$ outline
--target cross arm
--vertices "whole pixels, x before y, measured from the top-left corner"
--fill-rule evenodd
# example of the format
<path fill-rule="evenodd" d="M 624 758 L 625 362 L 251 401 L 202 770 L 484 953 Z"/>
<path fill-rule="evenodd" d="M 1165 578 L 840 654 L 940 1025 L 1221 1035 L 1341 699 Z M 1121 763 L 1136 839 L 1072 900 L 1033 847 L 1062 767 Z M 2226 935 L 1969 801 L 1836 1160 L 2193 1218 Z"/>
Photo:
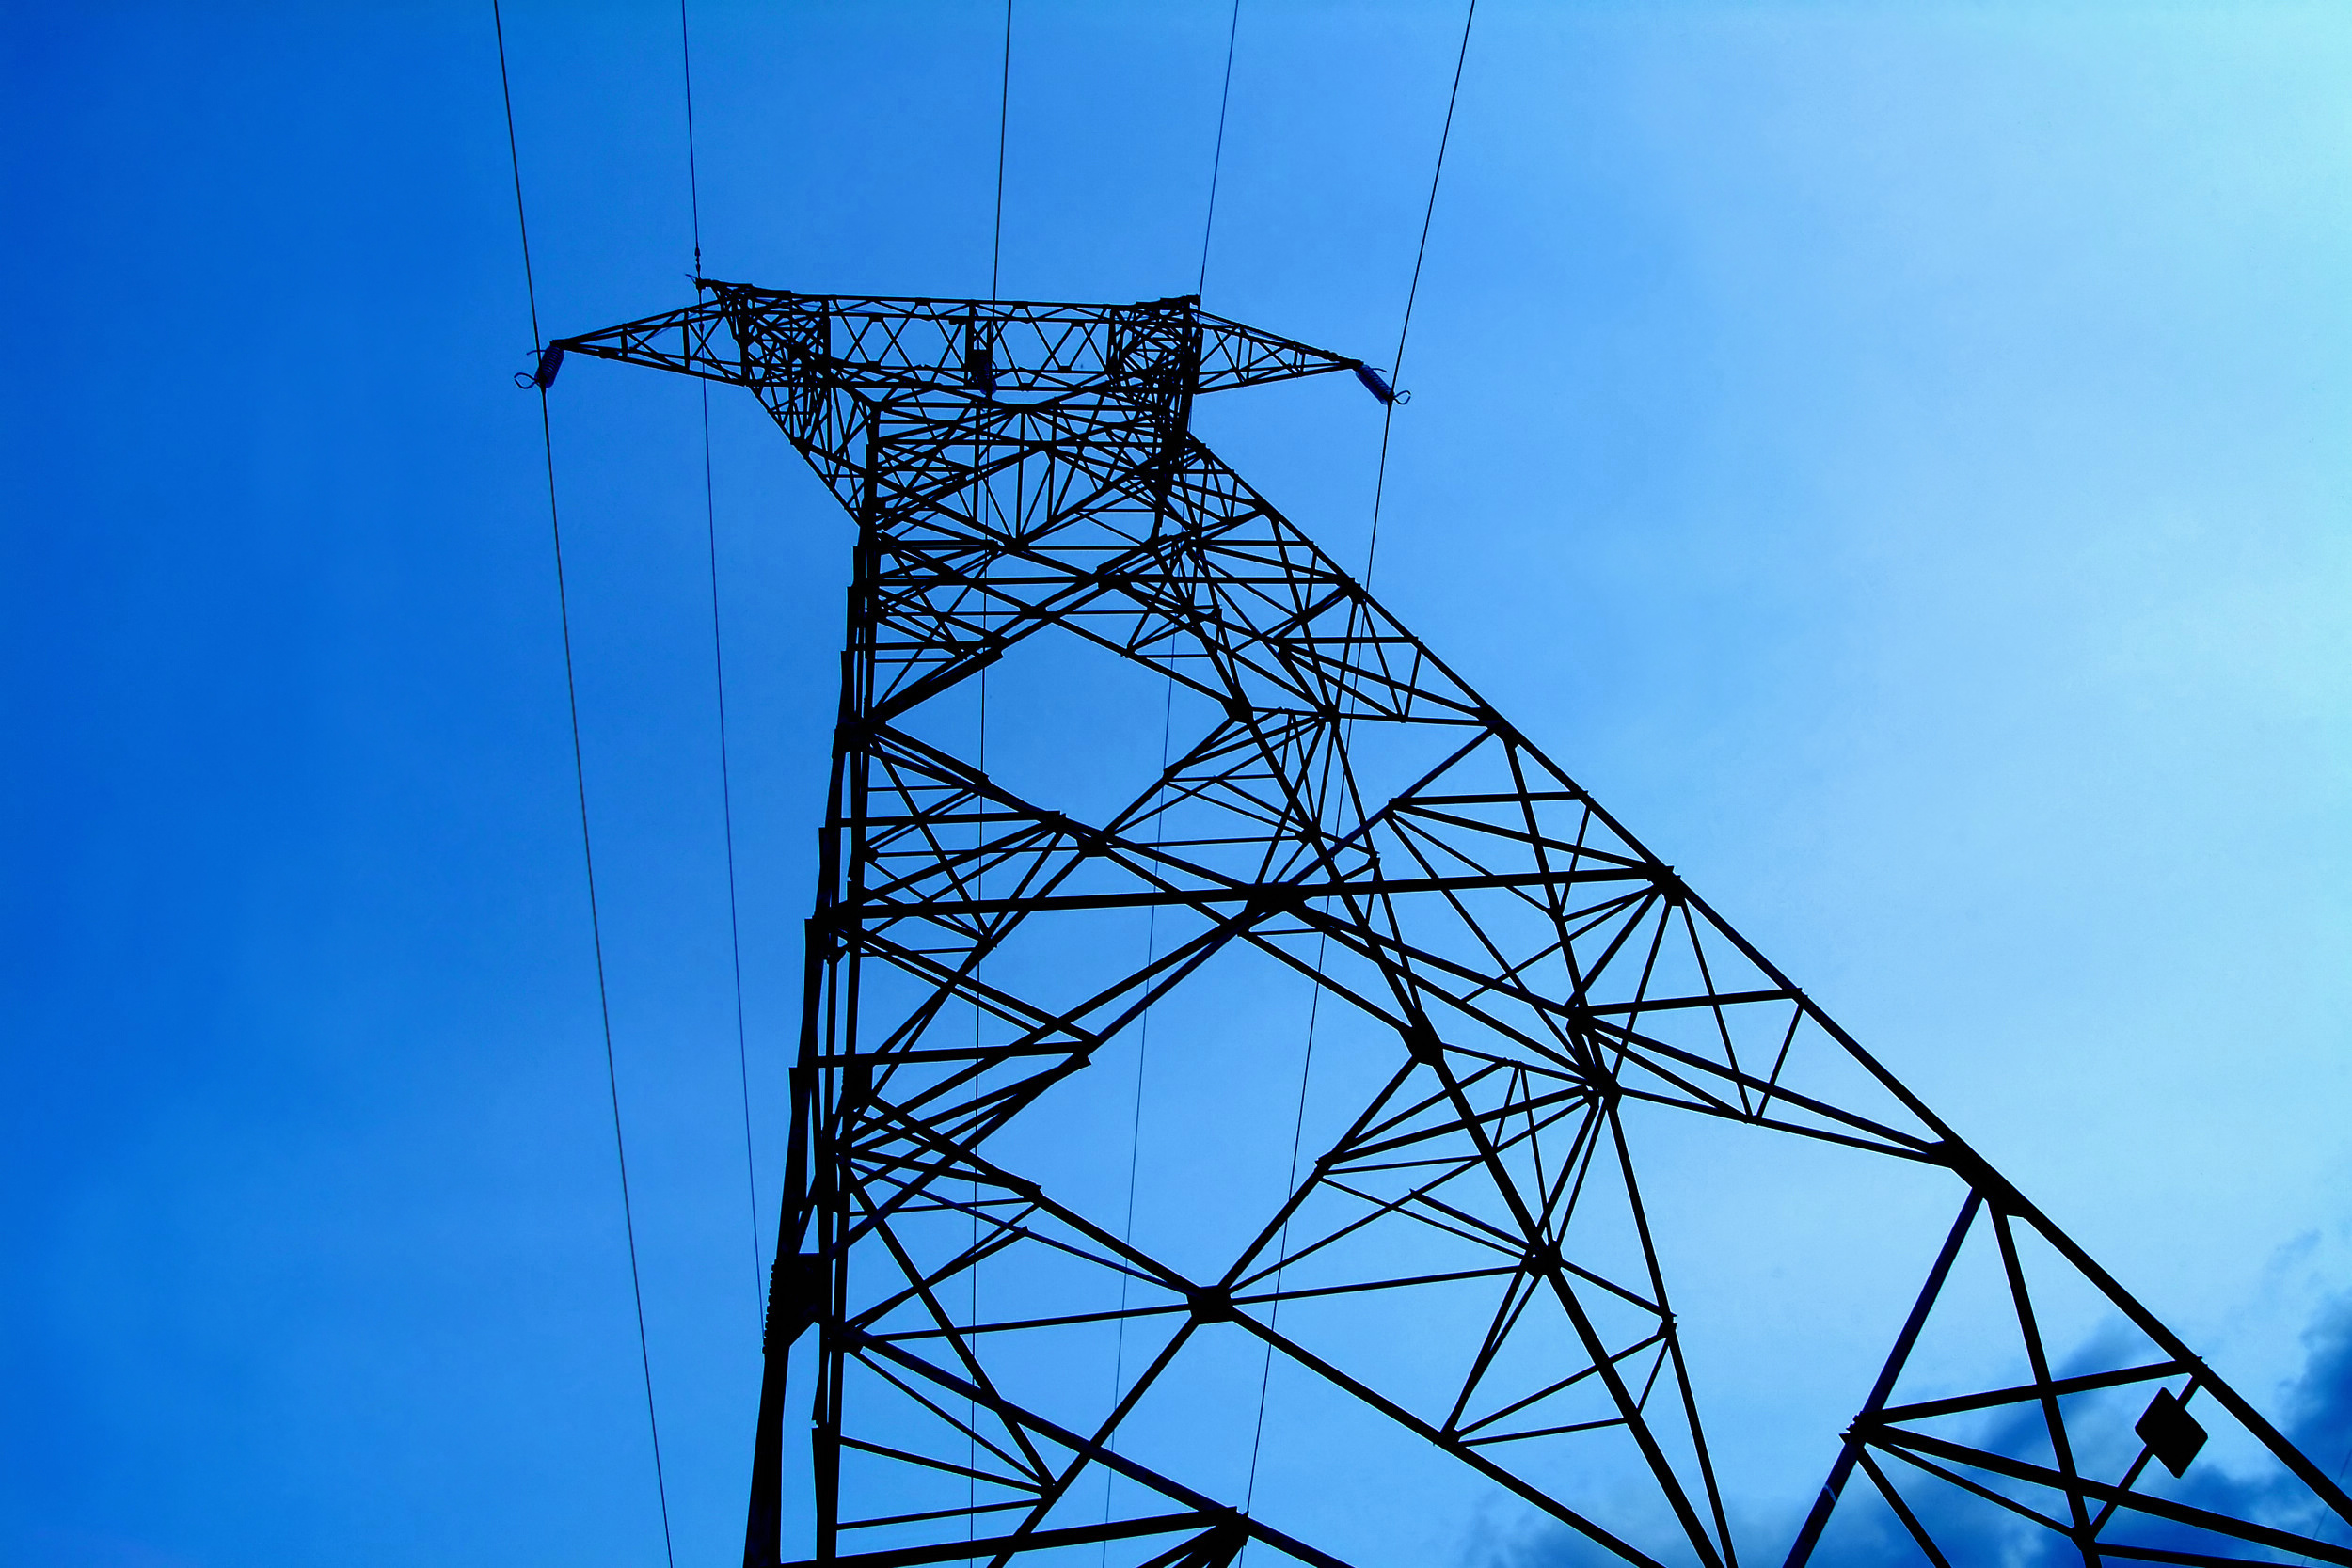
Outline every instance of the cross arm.
<path fill-rule="evenodd" d="M 723 299 L 711 299 L 695 305 L 550 342 L 549 350 L 586 355 L 738 384 L 753 384 L 763 378 L 753 359 L 734 332 Z"/>
<path fill-rule="evenodd" d="M 814 381 L 876 394 L 940 392 L 1025 400 L 1076 395 L 1152 397 L 1212 391 L 1340 372 L 1366 374 L 1362 362 L 1200 310 L 1193 295 L 1124 305 L 816 295 L 704 279 L 708 297 L 695 305 L 552 342 L 552 348 L 744 385 Z"/>

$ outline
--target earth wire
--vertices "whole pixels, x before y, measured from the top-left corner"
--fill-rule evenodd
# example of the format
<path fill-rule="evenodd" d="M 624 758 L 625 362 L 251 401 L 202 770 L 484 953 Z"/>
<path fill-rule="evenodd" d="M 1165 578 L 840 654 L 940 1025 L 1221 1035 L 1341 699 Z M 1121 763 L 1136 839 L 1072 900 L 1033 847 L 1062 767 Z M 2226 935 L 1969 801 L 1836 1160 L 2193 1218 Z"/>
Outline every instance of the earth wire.
<path fill-rule="evenodd" d="M 1432 177 L 1391 372 L 1391 386 L 1397 385 L 1418 291 L 1478 0 L 1469 0 Z M 1322 987 L 1319 982 L 1311 995 L 1285 1196 L 1296 1189 L 1296 1165 L 1303 1140 L 1304 1113 L 1318 1021 Z M 1391 423 L 1398 398 L 1386 400 L 1362 586 L 1369 594 L 1375 562 Z M 1269 1389 L 1273 1346 L 1269 1340 L 1264 1351 L 1244 1512 L 1253 1504 Z M 1268 1326 L 1279 1321 L 1283 1266 L 1289 1225 L 1286 1221 L 1277 1243 L 1277 1262 Z M 1327 931 L 1318 941 L 1315 974 L 1320 982 L 1327 942 Z M 1357 610 L 1351 606 L 1349 635 L 1354 636 Z"/>
<path fill-rule="evenodd" d="M 636 1321 L 666 1560 L 675 1568 L 675 1553 L 662 1465 L 628 1169 L 595 877 L 567 597 L 563 562 L 548 390 L 543 377 L 537 378 L 572 745 L 597 989 Z M 499 0 L 492 0 L 494 25 L 535 355 L 544 349 L 537 313 L 502 23 Z"/>
<path fill-rule="evenodd" d="M 1006 0 L 1000 74 L 999 127 L 992 238 L 991 301 L 996 301 L 999 292 L 1013 12 L 1012 0 Z M 969 1323 L 977 1335 L 978 1316 L 980 1227 L 977 1176 L 971 1184 L 970 1221 L 972 1260 L 967 1272 Z M 987 663 L 981 664 L 977 676 L 978 737 L 976 768 L 984 781 L 988 734 Z M 984 890 L 987 803 L 976 802 L 975 896 Z M 967 1402 L 968 1468 L 976 1473 L 967 1479 L 967 1509 L 977 1508 L 977 1406 Z M 972 1092 L 972 1134 L 977 1138 L 985 1065 L 976 1065 Z M 988 558 L 982 554 L 978 612 L 983 641 L 988 634 L 987 589 Z M 976 997 L 974 1016 L 974 1044 L 976 1058 L 979 1051 L 983 1010 Z M 983 931 L 974 957 L 972 974 L 976 987 L 988 938 Z M 989 499 L 984 481 L 976 481 L 979 487 L 974 509 L 976 522 L 981 515 L 980 502 Z M 1017 491 L 1011 526 L 1017 532 L 1020 522 L 1020 502 Z M 976 1527 L 977 1514 L 967 1512 L 967 1538 Z"/>
<path fill-rule="evenodd" d="M 738 1038 L 739 1076 L 752 1236 L 755 1313 L 764 1313 L 766 1291 L 762 1266 L 764 1252 L 759 1229 L 758 1196 L 748 1079 L 748 1054 L 739 926 L 739 884 L 732 818 L 731 764 L 726 708 L 708 381 L 699 381 L 713 657 L 736 1030 Z M 690 36 L 686 0 L 679 0 L 679 17 L 695 280 L 700 285 L 703 269 Z"/>
<path fill-rule="evenodd" d="M 1195 298 L 1197 304 L 1205 293 L 1205 282 L 1227 123 L 1240 0 L 1232 1 L 1216 130 Z M 1131 1244 L 1139 1163 L 1140 1124 L 1152 1005 L 1147 1002 L 1138 1020 L 1138 1051 L 1131 1112 L 1130 1145 L 1124 1217 L 1120 1238 L 1123 1244 Z M 1123 1374 L 1123 1344 L 1131 1276 L 1122 1270 L 1115 1342 L 1112 1393 L 1115 1404 Z M 1171 632 L 1167 656 L 1171 665 L 1165 695 L 1159 776 L 1165 781 L 1170 744 L 1175 683 L 1172 671 L 1174 640 Z M 1156 904 L 1147 913 L 1146 969 L 1156 958 Z M 1155 792 L 1153 847 L 1156 851 L 1165 834 L 1165 815 Z M 1110 1518 L 1115 1473 L 1105 1469 L 1104 1514 L 1105 1524 Z M 1102 1545 L 1101 1560 L 1107 1561 L 1107 1540 Z M 1116 1433 L 1109 1443 L 1116 1448 Z"/>
<path fill-rule="evenodd" d="M 1209 260 L 1215 211 L 1221 169 L 1222 148 L 1225 137 L 1241 0 L 1232 0 L 1220 98 L 1219 111 L 1196 293 L 1196 298 L 1205 295 L 1205 277 Z"/>

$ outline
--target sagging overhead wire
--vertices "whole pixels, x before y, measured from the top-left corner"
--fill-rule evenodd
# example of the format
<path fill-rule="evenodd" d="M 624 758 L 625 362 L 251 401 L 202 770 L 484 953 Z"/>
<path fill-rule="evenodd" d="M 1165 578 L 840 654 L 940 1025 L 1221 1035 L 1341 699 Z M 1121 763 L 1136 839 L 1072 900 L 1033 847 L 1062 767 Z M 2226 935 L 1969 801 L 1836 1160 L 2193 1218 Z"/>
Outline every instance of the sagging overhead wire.
<path fill-rule="evenodd" d="M 1010 55 L 1013 38 L 1013 0 L 1005 0 L 1000 68 L 999 124 L 992 234 L 991 301 L 1000 298 L 1001 259 L 1009 119 Z M 966 1267 L 968 1328 L 976 1333 L 979 1323 L 980 1217 L 978 1180 L 975 1176 L 969 1193 L 970 1264 Z M 985 779 L 988 737 L 988 663 L 981 663 L 977 673 L 977 771 Z M 967 1402 L 967 1505 L 977 1505 L 979 1458 L 976 1402 Z M 987 816 L 984 802 L 977 802 L 975 811 L 975 895 L 985 890 Z M 992 557 L 984 554 L 980 564 L 977 611 L 983 641 L 988 636 L 988 576 Z M 984 1087 L 985 1067 L 972 1076 L 970 1109 L 976 1122 Z M 973 954 L 971 973 L 977 986 L 990 938 L 982 932 Z M 980 516 L 979 501 L 995 504 L 984 480 L 976 478 L 975 520 Z M 977 1056 L 981 1043 L 983 1009 L 975 1002 L 972 1040 Z M 1011 529 L 1019 531 L 1021 504 L 1017 490 Z M 973 1534 L 977 1515 L 967 1516 L 967 1538 Z M 998 523 L 1006 521 L 998 508 Z"/>
<path fill-rule="evenodd" d="M 991 301 L 1000 298 L 1000 271 L 1009 89 L 1009 70 L 1013 18 L 1012 0 L 1005 0 L 1001 63 L 999 128 L 992 249 Z"/>
<path fill-rule="evenodd" d="M 1229 25 L 1195 298 L 1198 305 L 1204 293 L 1226 132 L 1241 0 L 1232 0 Z M 1137 1052 L 1131 1101 L 1130 1144 L 1120 1243 L 1132 1244 L 1139 1170 L 1140 1132 L 1153 1005 L 1147 999 L 1137 1021 Z M 1172 671 L 1176 634 L 1171 628 L 1164 656 L 1169 666 L 1164 699 L 1158 773 L 1152 815 L 1153 850 L 1157 852 L 1166 840 L 1165 784 L 1171 747 L 1173 700 L 1177 685 Z M 1124 1375 L 1124 1353 L 1132 1275 L 1121 1270 L 1116 1324 L 1111 1387 L 1114 1402 L 1120 1398 Z M 1156 960 L 1157 904 L 1148 907 L 1145 956 L 1146 970 Z M 1106 1524 L 1111 1516 L 1116 1472 L 1105 1466 L 1103 1518 Z M 1097 1560 L 1107 1563 L 1108 1541 L 1104 1542 Z M 1117 1433 L 1107 1438 L 1108 1448 L 1116 1451 Z"/>
<path fill-rule="evenodd" d="M 1200 265 L 1195 293 L 1196 298 L 1203 297 L 1222 160 L 1240 11 L 1240 0 L 1232 0 L 1220 95 L 1219 110 L 1207 202 Z"/>
<path fill-rule="evenodd" d="M 1401 383 L 1406 349 L 1421 280 L 1475 13 L 1478 0 L 1469 0 L 1422 226 L 1389 383 L 1384 383 L 1369 367 L 1358 366 L 1359 376 L 1385 405 L 1363 582 L 1369 592 L 1375 560 L 1392 419 L 1395 406 L 1409 399 L 1410 393 L 1390 391 L 1389 387 Z"/>
<path fill-rule="evenodd" d="M 699 381 L 714 680 L 735 1017 L 743 1141 L 750 1216 L 755 1322 L 765 1322 L 767 1271 L 758 1220 L 758 1194 L 748 1077 L 748 1053 L 741 951 L 738 870 L 733 828 L 731 771 L 715 509 L 715 490 L 708 381 Z M 703 252 L 699 221 L 698 165 L 693 107 L 691 36 L 686 0 L 679 0 L 679 22 L 693 253 L 693 275 L 698 284 L 703 277 Z"/>
<path fill-rule="evenodd" d="M 538 318 L 510 81 L 499 0 L 492 0 L 493 19 L 536 365 L 534 372 L 517 377 L 518 384 L 538 391 L 568 708 L 591 931 L 621 1196 L 655 1475 L 667 1562 L 675 1568 L 675 1549 L 667 1500 L 628 1177 L 596 889 L 563 552 L 548 390 L 562 361 L 562 350 L 545 344 Z"/>
<path fill-rule="evenodd" d="M 1400 377 L 1462 79 L 1477 1 L 1468 2 L 1433 171 L 1391 374 Z M 1409 400 L 1410 393 L 1398 391 L 1373 368 L 1359 361 L 1353 368 L 1359 381 L 1382 403 L 1384 412 L 1363 580 L 1368 594 L 1373 577 L 1394 408 Z M 1311 1080 L 1328 941 L 1327 929 L 1319 936 L 1313 972 L 1317 982 L 1311 992 L 1284 1193 L 1295 1194 L 1299 1158 L 1302 1151 L 1305 1105 Z M 1269 1339 L 1264 1351 L 1243 1512 L 1252 1508 L 1269 1393 L 1273 1346 Z M 1290 1227 L 1286 1218 L 1277 1242 L 1277 1259 L 1269 1315 L 1269 1329 L 1279 1323 Z M 1347 637 L 1356 636 L 1358 608 L 1351 604 Z M 1352 736 L 1352 714 L 1343 727 Z"/>

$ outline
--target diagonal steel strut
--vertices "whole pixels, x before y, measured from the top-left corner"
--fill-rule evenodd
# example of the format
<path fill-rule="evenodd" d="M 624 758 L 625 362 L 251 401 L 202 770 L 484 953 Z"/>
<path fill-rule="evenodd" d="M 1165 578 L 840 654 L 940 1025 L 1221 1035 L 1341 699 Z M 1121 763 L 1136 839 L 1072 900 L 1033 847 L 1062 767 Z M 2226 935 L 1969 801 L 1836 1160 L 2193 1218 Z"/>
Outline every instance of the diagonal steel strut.
<path fill-rule="evenodd" d="M 1255 1544 L 1326 1568 L 1340 1559 L 1237 1505 L 1210 1453 L 1137 1459 L 1120 1446 L 1176 1389 L 1197 1397 L 1196 1347 L 1236 1335 L 1618 1560 L 1734 1568 L 1739 1556 L 1636 1173 L 1630 1117 L 1681 1111 L 1951 1173 L 1967 1202 L 1788 1559 L 1812 1556 L 1854 1467 L 1869 1476 L 1903 1551 L 1957 1562 L 2039 1529 L 2085 1560 L 2230 1561 L 2257 1547 L 2352 1563 L 2317 1536 L 2352 1521 L 2344 1494 L 1640 842 L 1190 432 L 1200 394 L 1360 369 L 1360 362 L 1203 312 L 1191 297 L 1118 305 L 809 295 L 703 279 L 698 303 L 550 346 L 740 386 L 755 395 L 856 523 L 840 700 L 792 1096 L 791 1136 L 754 1457 L 746 1568 L 775 1568 L 784 1554 L 787 1373 L 796 1340 L 814 1326 L 810 1562 L 887 1565 L 1120 1552 L 1121 1568 L 1216 1568 Z M 1269 958 L 1389 1041 L 1367 1096 L 1222 1270 L 1185 1273 L 990 1155 L 1012 1129 L 1055 1125 L 1057 1088 L 1224 952 Z M 980 673 L 1070 639 L 1153 672 L 1209 716 L 1107 820 L 1086 822 L 1014 793 L 923 726 Z M 2232 1512 L 2184 1500 L 2111 1396 L 2137 1388 L 2230 1426 L 2287 1480 Z M 1488 1291 L 1435 1398 L 1378 1341 L 1277 1321 L 1282 1304 L 1437 1300 Z M 1946 1323 L 2026 1358 L 2032 1379 L 1915 1394 L 1902 1380 L 1922 1330 Z M 1149 908 L 1167 943 L 1139 965 L 1073 954 L 1051 979 L 1009 960 L 1025 944 Z M 2057 1365 L 2038 1294 L 2086 1290 L 2139 1340 L 2131 1354 Z M 1106 1323 L 1136 1338 L 1138 1372 L 1088 1395 L 1057 1371 Z M 1957 1259 L 1995 1253 L 2008 1316 L 1962 1322 L 1944 1287 Z M 1062 1283 L 1053 1302 L 980 1311 L 981 1263 Z M 1641 1481 L 1572 1505 L 1562 1483 L 1586 1474 Z M 1076 1483 L 1106 1482 L 1092 1514 Z"/>

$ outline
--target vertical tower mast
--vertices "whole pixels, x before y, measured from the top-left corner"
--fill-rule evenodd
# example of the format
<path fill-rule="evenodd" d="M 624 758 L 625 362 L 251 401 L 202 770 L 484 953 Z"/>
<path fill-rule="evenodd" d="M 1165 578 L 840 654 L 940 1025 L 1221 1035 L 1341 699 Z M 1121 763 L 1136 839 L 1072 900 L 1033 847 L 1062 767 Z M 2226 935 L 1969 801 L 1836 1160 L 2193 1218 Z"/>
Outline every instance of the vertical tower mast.
<path fill-rule="evenodd" d="M 1236 1482 L 1227 1357 L 1240 1345 L 1313 1379 L 1371 1441 L 1405 1437 L 1520 1509 L 1625 1561 L 1732 1568 L 1740 1555 L 1635 1164 L 1652 1129 L 1692 1115 L 1946 1174 L 1960 1212 L 1787 1560 L 1803 1563 L 1841 1527 L 1935 1564 L 2038 1538 L 2086 1562 L 2352 1561 L 2317 1533 L 2352 1523 L 2345 1496 L 1650 852 L 1188 431 L 1199 393 L 1342 371 L 1360 363 L 1203 313 L 1190 298 L 1112 306 L 809 296 L 708 281 L 698 305 L 554 345 L 747 387 L 856 521 L 855 562 L 768 1328 L 745 1563 L 778 1563 L 787 1466 L 787 1364 L 813 1327 L 812 1560 L 880 1567 L 1060 1555 L 1136 1568 L 1229 1565 L 1248 1544 L 1319 1566 L 1342 1562 Z M 1210 986 L 1242 954 L 1299 977 L 1348 1029 L 1347 1106 L 1280 1198 L 1210 1259 L 1145 1250 L 1098 1200 L 1051 1189 L 1022 1164 L 1087 1139 L 1073 1080 L 1164 999 Z M 1162 677 L 1192 721 L 1160 768 L 1093 821 L 1015 792 L 966 758 L 941 714 L 979 671 L 1085 644 Z M 2021 1369 L 2008 1381 L 1963 1383 L 1916 1366 L 1919 1344 L 1957 1333 Z M 2119 1324 L 2083 1346 L 2051 1346 L 2038 1306 L 2063 1296 Z M 2183 1480 L 2211 1430 L 2228 1435 L 2232 1485 Z M 1100 939 L 1140 911 L 1154 921 L 1148 955 Z M 1996 1283 L 1997 1312 L 1951 1286 L 1973 1268 Z M 1879 1501 L 1867 1518 L 1836 1499 L 1858 1469 Z"/>

